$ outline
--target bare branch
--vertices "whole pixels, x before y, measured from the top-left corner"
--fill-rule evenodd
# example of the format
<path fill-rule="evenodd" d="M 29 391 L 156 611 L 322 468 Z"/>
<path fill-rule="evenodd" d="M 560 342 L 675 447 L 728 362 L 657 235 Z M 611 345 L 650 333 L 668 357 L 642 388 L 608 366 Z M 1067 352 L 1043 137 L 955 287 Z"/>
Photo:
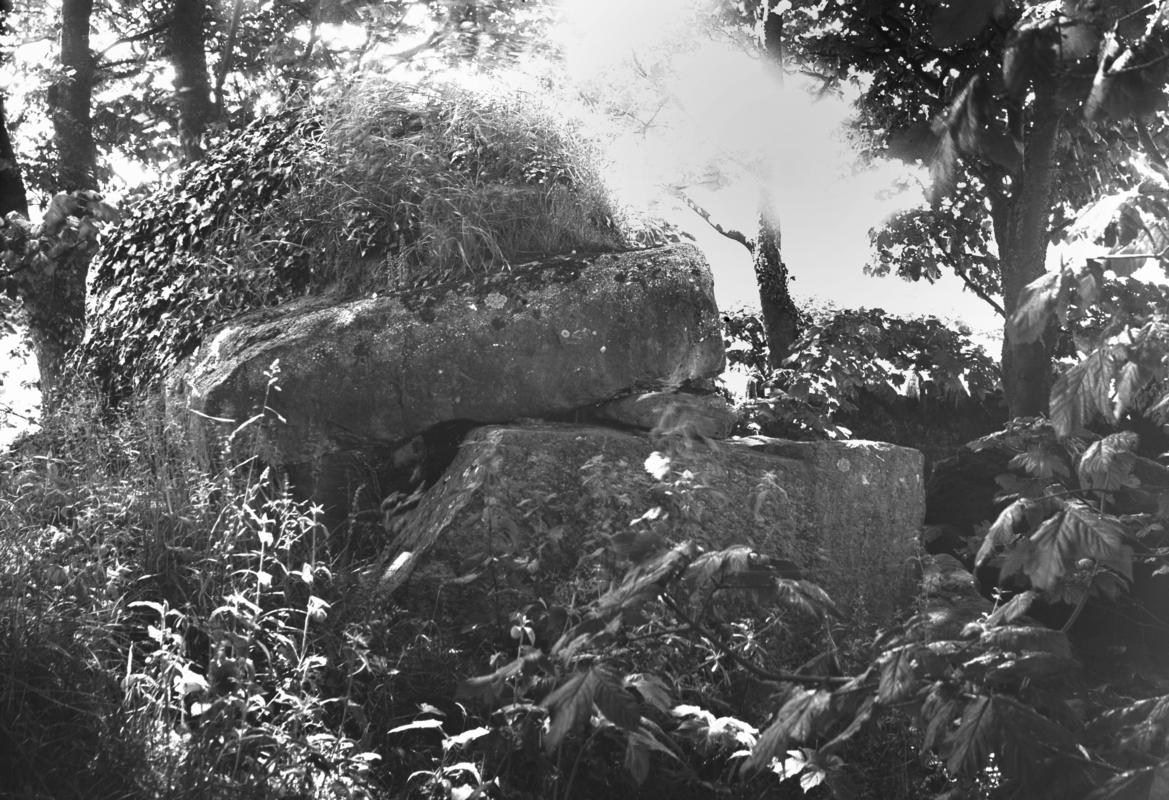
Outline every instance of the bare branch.
<path fill-rule="evenodd" d="M 753 255 L 755 251 L 755 242 L 740 231 L 725 228 L 715 221 L 709 211 L 700 206 L 679 187 L 671 187 L 672 193 L 680 199 L 693 211 L 717 232 L 725 237 L 742 244 Z"/>

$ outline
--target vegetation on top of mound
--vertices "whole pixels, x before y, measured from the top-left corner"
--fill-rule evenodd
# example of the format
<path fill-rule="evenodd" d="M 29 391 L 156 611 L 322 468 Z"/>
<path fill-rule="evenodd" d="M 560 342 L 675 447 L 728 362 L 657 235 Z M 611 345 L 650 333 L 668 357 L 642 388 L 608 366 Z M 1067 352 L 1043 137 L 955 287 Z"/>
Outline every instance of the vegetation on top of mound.
<path fill-rule="evenodd" d="M 506 269 L 512 263 L 575 250 L 619 250 L 654 240 L 656 232 L 621 230 L 616 207 L 602 182 L 597 154 L 567 123 L 529 93 L 493 91 L 491 96 L 451 83 L 412 86 L 370 78 L 311 107 L 262 120 L 226 139 L 160 190 L 138 204 L 104 242 L 92 268 L 84 361 L 115 390 L 148 383 L 195 349 L 211 327 L 244 312 L 306 294 L 336 292 L 347 295 L 399 289 L 442 276 Z"/>

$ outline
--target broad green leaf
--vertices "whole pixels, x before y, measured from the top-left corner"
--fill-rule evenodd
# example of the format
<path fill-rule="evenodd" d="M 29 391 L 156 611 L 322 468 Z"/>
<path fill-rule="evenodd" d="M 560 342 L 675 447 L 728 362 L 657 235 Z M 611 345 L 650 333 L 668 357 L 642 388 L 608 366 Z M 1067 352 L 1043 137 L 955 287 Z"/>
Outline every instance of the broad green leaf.
<path fill-rule="evenodd" d="M 935 750 L 937 743 L 941 741 L 949 734 L 959 710 L 957 690 L 951 684 L 938 680 L 931 688 L 921 707 L 920 716 L 926 724 L 922 746 L 926 752 Z"/>
<path fill-rule="evenodd" d="M 1049 762 L 1062 755 L 1072 762 L 1083 758 L 1075 748 L 1075 741 L 1068 731 L 1017 700 L 1004 695 L 997 694 L 989 696 L 980 696 L 966 705 L 958 728 L 947 738 L 946 766 L 955 776 L 974 777 L 987 766 L 992 752 L 996 757 L 996 763 L 1008 779 L 1023 781 L 1036 774 L 1035 765 Z"/>
<path fill-rule="evenodd" d="M 1116 388 L 1113 411 L 1115 418 L 1119 419 L 1130 409 L 1147 381 L 1141 374 L 1141 370 L 1138 364 L 1132 361 L 1126 361 L 1121 368 L 1116 380 Z"/>
<path fill-rule="evenodd" d="M 594 665 L 575 675 L 546 697 L 540 705 L 549 711 L 549 726 L 545 736 L 545 748 L 548 753 L 556 752 L 568 734 L 591 717 L 594 707 L 610 721 L 627 730 L 636 726 L 641 718 L 636 700 L 621 685 L 619 677 L 609 668 L 603 665 Z"/>
<path fill-rule="evenodd" d="M 918 682 L 914 667 L 914 660 L 920 646 L 912 643 L 885 654 L 879 663 L 880 675 L 876 699 L 881 705 L 895 705 L 915 693 L 918 687 Z"/>
<path fill-rule="evenodd" d="M 540 704 L 549 712 L 549 723 L 544 742 L 546 752 L 551 753 L 556 751 L 570 732 L 588 720 L 592 713 L 595 699 L 602 680 L 595 668 L 590 667 L 574 675 L 544 699 Z"/>
<path fill-rule="evenodd" d="M 975 560 L 976 567 L 984 564 L 998 553 L 1008 549 L 1018 536 L 1031 532 L 1049 515 L 1063 505 L 1059 500 L 1048 497 L 1034 499 L 1024 498 L 1017 500 L 1003 510 L 991 526 L 980 547 Z"/>
<path fill-rule="evenodd" d="M 967 704 L 963 711 L 958 729 L 950 734 L 945 743 L 948 754 L 946 763 L 950 773 L 956 776 L 972 777 L 982 771 L 992 751 L 999 732 L 991 698 L 986 696 L 979 696 Z"/>
<path fill-rule="evenodd" d="M 1023 568 L 1035 588 L 1046 591 L 1056 590 L 1061 579 L 1074 568 L 1079 559 L 1090 559 L 1132 581 L 1132 549 L 1126 543 L 1126 531 L 1115 518 L 1092 510 L 1080 501 L 1070 501 L 1063 511 L 1047 520 L 1030 538 L 1033 548 Z"/>
<path fill-rule="evenodd" d="M 1045 652 L 1071 659 L 1071 649 L 1066 633 L 1044 627 L 1012 625 L 986 628 L 980 636 L 980 644 L 989 649 L 1018 652 Z"/>
<path fill-rule="evenodd" d="M 744 769 L 748 774 L 769 764 L 773 758 L 780 757 L 792 742 L 803 742 L 822 732 L 819 728 L 822 720 L 831 715 L 832 692 L 820 689 L 795 689 L 780 709 L 771 725 L 761 734 L 757 743 L 744 765 Z"/>
<path fill-rule="evenodd" d="M 1082 488 L 1110 492 L 1122 487 L 1139 485 L 1139 481 L 1132 474 L 1135 458 L 1134 451 L 1139 443 L 1139 436 L 1132 432 L 1119 432 L 1105 437 L 1089 446 L 1081 456 L 1078 467 L 1078 476 Z"/>
<path fill-rule="evenodd" d="M 1067 436 L 1089 423 L 1097 413 L 1107 420 L 1112 421 L 1113 406 L 1111 400 L 1111 388 L 1119 355 L 1124 355 L 1124 348 L 1119 345 L 1105 345 L 1071 367 L 1058 378 L 1052 390 L 1050 404 L 1050 417 L 1058 435 Z"/>
<path fill-rule="evenodd" d="M 1069 477 L 1069 471 L 1062 454 L 1041 444 L 1036 444 L 1027 451 L 1014 456 L 1009 463 L 1009 467 L 1022 469 L 1035 478 L 1046 479 L 1057 477 Z"/>
<path fill-rule="evenodd" d="M 1169 764 L 1163 763 L 1156 766 L 1141 768 L 1122 773 L 1111 778 L 1103 785 L 1085 796 L 1084 800 L 1163 800 L 1169 796 Z"/>
<path fill-rule="evenodd" d="M 1014 595 L 1010 600 L 995 610 L 986 620 L 985 625 L 994 626 L 1012 622 L 1026 615 L 1030 607 L 1038 597 L 1038 593 L 1033 590 L 1028 590 Z"/>

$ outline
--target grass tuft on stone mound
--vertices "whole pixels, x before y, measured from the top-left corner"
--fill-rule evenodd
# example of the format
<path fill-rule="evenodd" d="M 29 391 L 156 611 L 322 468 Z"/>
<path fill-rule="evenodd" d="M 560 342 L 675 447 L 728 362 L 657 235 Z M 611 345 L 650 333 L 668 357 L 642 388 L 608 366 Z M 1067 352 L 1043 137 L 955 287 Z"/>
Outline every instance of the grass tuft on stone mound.
<path fill-rule="evenodd" d="M 621 250 L 647 240 L 646 231 L 624 225 L 602 178 L 596 149 L 538 96 L 516 91 L 481 92 L 455 83 L 407 85 L 370 77 L 308 107 L 267 118 L 223 137 L 201 161 L 188 167 L 132 209 L 104 241 L 91 268 L 83 360 L 116 394 L 148 384 L 194 350 L 215 325 L 249 311 L 308 294 L 355 295 L 399 290 L 439 276 L 446 279 L 507 268 L 543 256 L 567 252 Z"/>

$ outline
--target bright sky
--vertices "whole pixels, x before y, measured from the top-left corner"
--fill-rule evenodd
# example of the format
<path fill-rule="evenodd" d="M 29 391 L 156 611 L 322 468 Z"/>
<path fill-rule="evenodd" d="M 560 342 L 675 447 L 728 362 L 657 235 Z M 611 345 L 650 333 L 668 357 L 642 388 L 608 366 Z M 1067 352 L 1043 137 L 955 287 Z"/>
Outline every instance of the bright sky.
<path fill-rule="evenodd" d="M 1001 322 L 983 301 L 963 289 L 960 280 L 952 276 L 933 285 L 865 276 L 862 269 L 869 256 L 868 231 L 892 213 L 922 203 L 923 170 L 890 161 L 863 169 L 844 136 L 844 124 L 852 114 L 851 97 L 828 95 L 817 99 L 819 84 L 799 75 L 788 75 L 781 86 L 764 70 L 756 53 L 729 35 L 711 35 L 702 17 L 706 0 L 564 0 L 565 22 L 557 35 L 564 45 L 570 79 L 601 102 L 622 104 L 647 125 L 643 134 L 622 137 L 610 148 L 618 188 L 636 204 L 654 195 L 654 183 L 679 183 L 723 225 L 753 235 L 761 187 L 770 186 L 781 214 L 784 258 L 795 279 L 793 292 L 798 300 L 830 300 L 839 307 L 879 307 L 903 316 L 929 314 L 961 321 L 980 333 L 1001 336 Z M 758 304 L 749 257 L 744 247 L 715 233 L 692 213 L 678 208 L 667 215 L 700 238 L 713 267 L 720 307 Z M 909 190 L 897 191 L 908 180 Z"/>

